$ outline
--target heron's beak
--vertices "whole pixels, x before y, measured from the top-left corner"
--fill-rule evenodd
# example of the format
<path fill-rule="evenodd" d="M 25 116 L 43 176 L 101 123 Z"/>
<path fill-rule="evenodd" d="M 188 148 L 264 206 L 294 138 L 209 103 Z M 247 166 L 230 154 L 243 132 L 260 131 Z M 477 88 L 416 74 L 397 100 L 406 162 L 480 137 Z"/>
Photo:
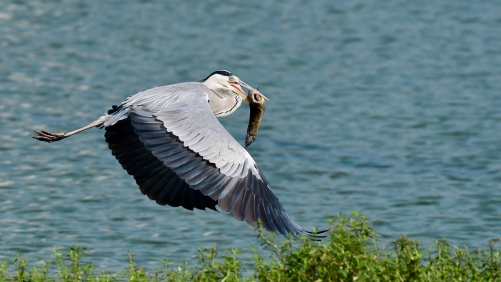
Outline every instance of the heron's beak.
<path fill-rule="evenodd" d="M 241 89 L 240 82 L 229 82 L 230 85 L 237 91 L 234 91 L 242 97 L 242 98 L 248 102 L 248 100 L 247 96 L 242 88 Z"/>
<path fill-rule="evenodd" d="M 240 80 L 239 81 L 238 83 L 240 87 L 239 88 L 242 89 L 241 87 L 247 88 L 245 89 L 249 90 L 249 94 L 250 96 L 252 92 L 253 95 L 259 95 L 266 100 L 269 101 L 269 99 L 261 93 L 256 89 L 255 89 L 244 82 Z M 242 91 L 243 96 L 242 94 L 241 96 L 248 102 L 251 103 L 251 102 L 253 99 L 247 95 Z M 260 100 L 259 98 L 258 100 Z"/>

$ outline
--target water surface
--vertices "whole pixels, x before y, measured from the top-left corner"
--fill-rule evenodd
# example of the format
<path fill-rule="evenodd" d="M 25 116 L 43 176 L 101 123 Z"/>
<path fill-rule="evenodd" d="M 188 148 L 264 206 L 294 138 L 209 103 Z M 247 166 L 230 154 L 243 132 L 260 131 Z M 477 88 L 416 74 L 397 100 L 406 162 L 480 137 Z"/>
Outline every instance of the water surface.
<path fill-rule="evenodd" d="M 486 248 L 488 238 L 501 236 L 501 2 L 493 1 L 472 4 L 467 1 L 425 1 L 414 4 L 403 1 L 303 1 L 244 3 L 237 1 L 187 1 L 170 4 L 159 1 L 17 1 L 5 0 L 0 9 L 0 260 L 14 258 L 18 252 L 33 262 L 49 258 L 53 250 L 76 244 L 89 248 L 89 260 L 109 270 L 125 268 L 129 249 L 142 266 L 161 267 L 160 259 L 169 259 L 176 263 L 192 259 L 199 247 L 240 248 L 246 250 L 259 243 L 253 229 L 223 213 L 186 210 L 159 206 L 141 194 L 133 181 L 111 155 L 104 140 L 104 130 L 94 129 L 58 143 L 44 144 L 27 138 L 32 129 L 73 130 L 99 117 L 112 105 L 141 90 L 179 82 L 200 80 L 216 69 L 229 69 L 252 86 L 258 86 L 270 99 L 258 137 L 249 150 L 271 183 L 273 189 L 291 216 L 305 228 L 326 226 L 326 217 L 355 210 L 366 214 L 386 243 L 404 234 L 421 241 L 428 247 L 434 240 L 446 237 L 457 245 Z M 243 144 L 249 108 L 244 106 L 235 114 L 220 121 Z"/>

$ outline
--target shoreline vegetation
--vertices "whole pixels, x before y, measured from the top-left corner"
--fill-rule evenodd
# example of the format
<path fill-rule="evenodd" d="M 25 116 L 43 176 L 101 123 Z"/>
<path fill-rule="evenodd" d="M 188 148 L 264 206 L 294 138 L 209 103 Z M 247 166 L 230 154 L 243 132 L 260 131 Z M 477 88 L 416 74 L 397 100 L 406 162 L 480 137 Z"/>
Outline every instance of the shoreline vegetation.
<path fill-rule="evenodd" d="M 437 240 L 434 245 L 427 248 L 420 246 L 417 241 L 403 236 L 393 241 L 393 244 L 386 248 L 379 247 L 376 233 L 364 216 L 354 212 L 351 218 L 341 214 L 329 220 L 330 228 L 326 238 L 318 242 L 307 239 L 285 239 L 278 243 L 275 234 L 268 233 L 259 228 L 259 237 L 265 249 L 265 253 L 259 253 L 254 247 L 253 252 L 254 263 L 249 266 L 238 258 L 239 253 L 253 250 L 220 250 L 215 247 L 207 249 L 199 249 L 199 260 L 197 264 L 171 265 L 167 260 L 163 261 L 164 268 L 151 271 L 139 266 L 140 262 L 133 260 L 133 254 L 129 253 L 129 263 L 119 272 L 96 271 L 92 263 L 83 263 L 81 258 L 85 256 L 85 249 L 78 246 L 69 247 L 66 252 L 56 252 L 55 258 L 41 263 L 35 266 L 31 265 L 21 256 L 8 260 L 0 261 L 0 281 L 224 281 L 228 282 L 233 281 L 501 281 L 501 263 L 500 239 L 489 239 L 489 250 L 478 249 L 473 251 L 451 245 L 445 240 Z"/>

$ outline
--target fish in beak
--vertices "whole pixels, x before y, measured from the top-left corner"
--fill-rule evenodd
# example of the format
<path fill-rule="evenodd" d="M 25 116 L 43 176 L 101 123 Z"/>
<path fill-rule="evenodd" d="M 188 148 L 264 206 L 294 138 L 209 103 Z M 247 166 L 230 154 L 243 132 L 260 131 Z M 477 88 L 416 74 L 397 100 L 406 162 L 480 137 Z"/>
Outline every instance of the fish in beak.
<path fill-rule="evenodd" d="M 265 101 L 267 98 L 263 95 L 256 89 L 250 89 L 247 96 L 250 107 L 250 114 L 245 143 L 244 146 L 245 148 L 249 146 L 255 139 L 262 119 L 262 117 L 265 111 Z"/>
<path fill-rule="evenodd" d="M 255 89 L 239 79 L 235 76 L 231 76 L 229 81 L 230 85 L 234 87 L 236 91 L 235 92 L 240 95 L 243 99 L 249 103 L 250 107 L 250 114 L 246 137 L 244 145 L 245 148 L 249 146 L 255 139 L 265 110 L 265 100 L 269 100 L 268 98 L 258 91 L 258 89 Z M 242 87 L 248 90 L 247 94 L 243 91 Z"/>

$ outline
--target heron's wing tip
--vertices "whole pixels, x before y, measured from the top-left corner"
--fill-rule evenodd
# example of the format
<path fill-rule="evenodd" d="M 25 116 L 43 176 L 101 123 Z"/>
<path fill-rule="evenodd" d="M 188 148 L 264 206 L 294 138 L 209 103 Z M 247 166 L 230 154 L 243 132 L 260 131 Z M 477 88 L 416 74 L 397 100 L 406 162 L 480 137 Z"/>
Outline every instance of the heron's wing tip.
<path fill-rule="evenodd" d="M 321 234 L 329 231 L 331 229 L 326 229 L 322 230 L 316 231 L 315 232 L 304 230 L 303 231 L 307 233 L 312 235 Z"/>
<path fill-rule="evenodd" d="M 318 235 L 321 234 L 328 232 L 331 229 L 326 229 L 324 230 L 320 230 L 312 232 L 312 231 L 303 230 L 304 233 L 306 233 L 307 238 L 313 241 L 322 241 L 322 239 L 329 237 L 326 235 Z"/>

